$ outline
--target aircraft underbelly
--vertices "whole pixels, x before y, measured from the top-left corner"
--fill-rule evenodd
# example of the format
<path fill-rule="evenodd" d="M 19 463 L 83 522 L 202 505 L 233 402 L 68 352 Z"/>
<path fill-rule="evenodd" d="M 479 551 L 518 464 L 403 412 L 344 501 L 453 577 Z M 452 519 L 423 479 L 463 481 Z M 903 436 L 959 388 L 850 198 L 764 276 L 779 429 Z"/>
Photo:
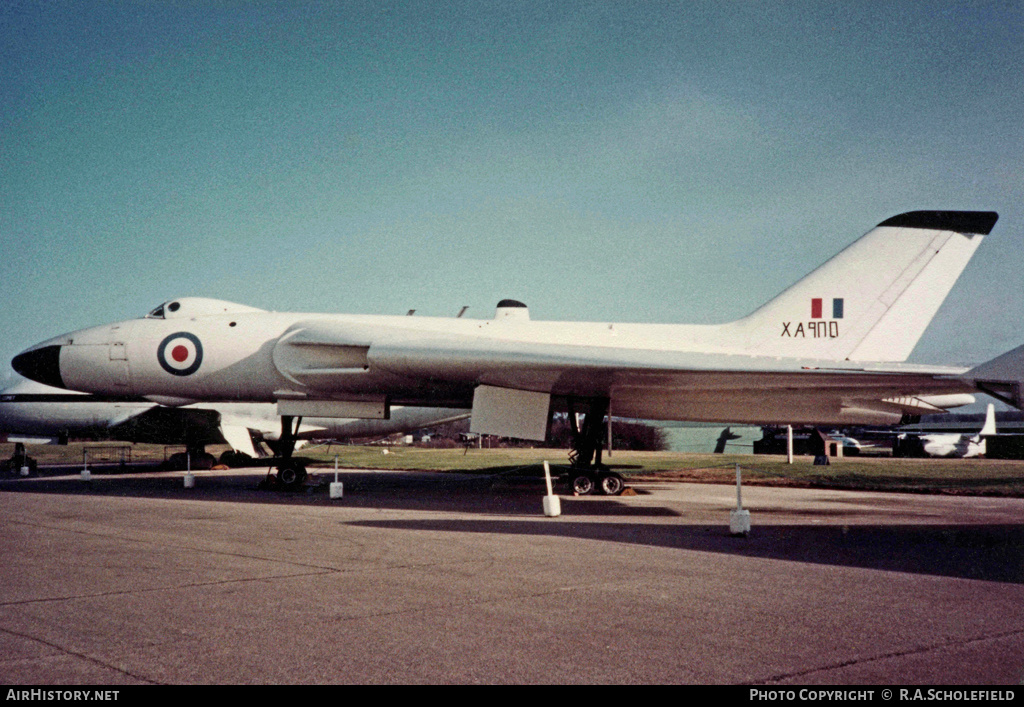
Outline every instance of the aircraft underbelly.
<path fill-rule="evenodd" d="M 897 408 L 885 409 L 875 401 L 846 400 L 830 395 L 815 395 L 804 392 L 732 392 L 724 394 L 691 391 L 683 393 L 667 393 L 655 396 L 630 393 L 616 394 L 612 396 L 612 411 L 616 416 L 656 420 L 676 420 L 762 424 L 891 424 L 901 419 L 903 413 Z M 876 404 L 875 409 L 866 405 L 870 403 Z"/>
<path fill-rule="evenodd" d="M 614 415 L 642 419 L 793 424 L 896 424 L 905 413 L 917 411 L 918 400 L 907 391 L 957 392 L 960 382 L 879 376 L 868 386 L 869 379 L 861 378 L 857 386 L 840 376 L 810 376 L 766 373 L 758 374 L 665 377 L 654 384 L 630 381 L 613 385 L 609 391 Z"/>

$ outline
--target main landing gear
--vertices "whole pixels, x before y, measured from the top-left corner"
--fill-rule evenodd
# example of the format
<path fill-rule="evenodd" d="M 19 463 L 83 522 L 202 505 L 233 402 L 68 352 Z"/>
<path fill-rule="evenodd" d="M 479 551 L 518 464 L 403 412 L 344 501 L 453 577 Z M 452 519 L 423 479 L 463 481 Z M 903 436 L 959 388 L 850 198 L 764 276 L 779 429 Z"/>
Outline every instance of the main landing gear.
<path fill-rule="evenodd" d="M 611 471 L 601 463 L 605 429 L 604 421 L 609 409 L 609 399 L 592 399 L 581 427 L 578 427 L 575 402 L 571 397 L 568 401 L 568 414 L 572 443 L 569 455 L 570 464 L 569 485 L 574 495 L 589 495 L 596 492 L 606 495 L 619 495 L 625 488 L 624 479 L 618 474 Z"/>
<path fill-rule="evenodd" d="M 24 443 L 16 442 L 14 452 L 11 458 L 0 462 L 0 469 L 7 472 L 16 473 L 21 473 L 21 469 L 25 469 L 27 474 L 32 474 L 36 472 L 37 468 L 37 461 L 27 454 Z"/>
<path fill-rule="evenodd" d="M 596 492 L 605 495 L 620 495 L 625 487 L 624 479 L 617 473 L 605 470 L 582 471 L 573 469 L 570 473 L 570 487 L 575 495 L 589 495 Z"/>

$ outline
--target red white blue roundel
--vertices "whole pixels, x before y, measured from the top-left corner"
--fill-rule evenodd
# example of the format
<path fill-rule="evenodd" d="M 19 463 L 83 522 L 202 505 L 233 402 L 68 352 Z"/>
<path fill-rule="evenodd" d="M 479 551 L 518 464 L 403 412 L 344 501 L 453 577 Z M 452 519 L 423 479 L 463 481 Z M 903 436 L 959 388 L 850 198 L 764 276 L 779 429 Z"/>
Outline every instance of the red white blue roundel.
<path fill-rule="evenodd" d="M 202 345 L 195 335 L 185 332 L 179 332 L 167 336 L 160 344 L 157 351 L 157 358 L 162 368 L 172 375 L 185 376 L 192 374 L 200 367 L 203 355 Z"/>

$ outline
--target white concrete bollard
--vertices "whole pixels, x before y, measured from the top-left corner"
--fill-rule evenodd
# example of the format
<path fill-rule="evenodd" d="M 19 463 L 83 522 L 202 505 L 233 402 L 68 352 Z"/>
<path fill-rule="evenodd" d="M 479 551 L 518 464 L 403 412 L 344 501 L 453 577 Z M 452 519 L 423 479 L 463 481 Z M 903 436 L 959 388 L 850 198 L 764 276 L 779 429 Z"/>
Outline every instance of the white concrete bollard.
<path fill-rule="evenodd" d="M 741 467 L 737 463 L 736 470 L 737 508 L 730 511 L 730 533 L 733 535 L 741 535 L 745 536 L 749 534 L 751 528 L 750 513 L 742 508 L 742 496 Z"/>
<path fill-rule="evenodd" d="M 748 535 L 751 529 L 750 512 L 747 510 L 735 509 L 730 511 L 730 533 L 734 535 Z"/>
<path fill-rule="evenodd" d="M 338 480 L 338 455 L 336 455 L 334 462 L 334 481 L 329 484 L 329 497 L 333 499 L 343 498 L 343 483 Z"/>
<path fill-rule="evenodd" d="M 547 494 L 543 500 L 542 506 L 545 516 L 552 517 L 560 516 L 561 512 L 560 503 L 560 498 L 553 494 L 552 483 L 550 473 L 549 463 L 545 460 L 543 463 L 547 488 Z"/>

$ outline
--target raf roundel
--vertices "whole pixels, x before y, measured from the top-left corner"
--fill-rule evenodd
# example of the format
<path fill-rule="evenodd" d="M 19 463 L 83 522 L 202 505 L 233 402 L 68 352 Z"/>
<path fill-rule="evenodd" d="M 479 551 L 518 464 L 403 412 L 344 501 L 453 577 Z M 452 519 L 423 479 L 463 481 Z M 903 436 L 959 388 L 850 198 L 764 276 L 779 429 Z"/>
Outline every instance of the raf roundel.
<path fill-rule="evenodd" d="M 185 332 L 180 332 L 169 335 L 161 342 L 157 351 L 157 358 L 162 368 L 172 375 L 183 376 L 190 375 L 199 369 L 202 362 L 203 350 L 199 339 L 195 335 Z"/>

